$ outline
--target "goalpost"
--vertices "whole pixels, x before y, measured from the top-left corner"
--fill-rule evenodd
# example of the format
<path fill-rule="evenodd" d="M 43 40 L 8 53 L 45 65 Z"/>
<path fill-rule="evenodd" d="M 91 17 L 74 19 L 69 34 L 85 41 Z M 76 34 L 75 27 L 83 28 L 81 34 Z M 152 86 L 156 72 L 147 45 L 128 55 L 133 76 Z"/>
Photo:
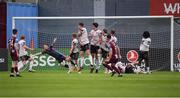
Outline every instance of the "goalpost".
<path fill-rule="evenodd" d="M 132 45 L 128 40 L 127 46 L 125 45 L 125 41 L 123 45 L 120 43 L 124 41 L 120 39 L 117 40 L 120 40 L 119 45 L 121 49 L 121 46 L 127 49 L 122 51 L 125 52 L 124 55 L 126 54 L 128 49 L 134 49 L 138 51 L 139 46 L 136 46 L 139 45 L 140 43 L 140 39 L 143 32 L 138 32 L 138 30 L 134 33 L 130 30 L 127 30 L 133 26 L 130 26 L 134 23 L 137 23 L 141 25 L 137 25 L 137 29 L 140 28 L 141 28 L 145 25 L 146 26 L 146 22 L 150 24 L 151 27 L 145 27 L 143 27 L 148 29 L 152 31 L 153 31 L 153 23 L 156 27 L 159 23 L 163 26 L 168 28 L 167 31 L 164 32 L 163 30 L 158 32 L 158 33 L 154 31 L 156 33 L 152 33 L 153 37 L 152 40 L 152 44 L 153 47 L 154 49 L 159 46 L 161 41 L 164 42 L 163 37 L 164 37 L 171 40 L 169 40 L 170 46 L 170 55 L 169 53 L 170 59 L 170 63 L 169 69 L 172 71 L 174 71 L 174 28 L 174 17 L 169 15 L 167 16 L 89 16 L 71 17 L 13 17 L 12 20 L 12 29 L 16 28 L 19 29 L 21 29 L 16 27 L 16 25 L 18 20 L 33 20 L 44 21 L 42 20 L 47 21 L 42 23 L 51 23 L 48 21 L 53 21 L 54 23 L 51 28 L 55 27 L 56 23 L 60 23 L 61 25 L 58 26 L 62 26 L 62 23 L 68 23 L 68 24 L 72 22 L 73 23 L 78 23 L 73 21 L 78 21 L 80 22 L 85 21 L 85 23 L 88 23 L 88 25 L 91 25 L 92 21 L 95 21 L 99 23 L 101 27 L 100 28 L 100 29 L 107 28 L 110 30 L 111 29 L 118 29 L 118 38 L 120 38 L 124 39 L 120 36 L 124 36 L 128 38 L 131 38 L 137 42 L 138 42 L 137 45 Z M 153 39 L 156 39 L 156 41 L 158 40 L 157 35 L 160 36 L 161 36 L 160 43 L 156 42 L 155 43 Z M 160 22 L 163 22 L 163 19 L 167 20 L 168 25 L 161 23 Z M 161 50 L 155 50 L 155 52 L 151 54 L 153 55 L 153 56 Z M 168 48 L 168 45 L 165 45 L 159 48 L 165 47 L 163 48 Z M 156 61 L 150 61 L 153 62 L 149 64 L 156 64 Z M 135 26 L 132 28 L 136 31 L 136 25 L 132 25 Z M 64 29 L 69 29 L 67 25 L 66 28 L 63 24 Z M 163 36 L 164 33 L 166 33 L 168 32 L 171 34 L 164 34 L 167 36 Z M 162 60 L 165 55 L 163 56 L 162 57 L 160 56 L 156 58 L 162 58 Z M 87 22 L 87 20 L 92 20 L 90 24 L 90 22 Z M 163 65 L 166 61 L 161 61 Z M 126 28 L 128 29 L 123 29 L 123 25 Z M 123 61 L 125 61 L 126 57 L 125 56 Z M 143 24 L 142 20 L 145 20 Z M 139 20 L 142 23 L 138 23 Z M 42 29 L 43 34 L 45 34 L 43 30 Z M 159 55 L 163 55 L 161 54 L 157 54 L 157 56 Z M 153 46 L 154 43 L 157 44 Z M 145 31 L 147 30 L 145 29 L 143 30 Z M 72 24 L 75 26 L 77 25 Z M 91 26 L 87 27 L 90 28 L 90 27 Z M 143 31 L 141 30 L 139 30 L 139 31 Z M 49 33 L 48 31 L 47 35 Z M 49 38 L 51 36 L 50 34 Z M 46 37 L 45 40 L 47 39 Z M 168 27 L 169 25 L 169 29 Z M 137 41 L 136 39 L 137 37 Z"/>

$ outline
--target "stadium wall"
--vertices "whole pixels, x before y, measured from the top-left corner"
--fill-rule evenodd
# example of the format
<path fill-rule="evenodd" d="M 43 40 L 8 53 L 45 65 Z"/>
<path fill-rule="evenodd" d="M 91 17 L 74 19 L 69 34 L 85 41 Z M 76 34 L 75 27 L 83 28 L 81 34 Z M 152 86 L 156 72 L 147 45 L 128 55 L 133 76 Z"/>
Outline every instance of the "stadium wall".
<path fill-rule="evenodd" d="M 38 16 L 38 9 L 37 5 L 33 4 L 17 3 L 7 3 L 7 17 L 8 15 L 7 20 L 7 37 L 6 35 L 7 40 L 9 39 L 12 34 L 12 17 L 17 17 L 34 16 L 34 17 Z M 37 34 L 38 28 L 38 21 L 36 20 L 16 20 L 16 29 L 18 29 L 18 36 L 19 34 L 18 38 L 19 40 L 20 35 L 24 34 L 26 37 L 26 43 L 28 46 L 32 42 L 34 43 L 34 47 L 38 47 L 38 37 L 37 39 L 38 32 Z"/>
<path fill-rule="evenodd" d="M 0 40 L 1 38 L 0 48 L 6 48 L 6 16 L 7 18 L 6 9 L 6 3 L 0 3 L 0 14 L 1 12 L 0 17 Z"/>
<path fill-rule="evenodd" d="M 7 56 L 8 57 L 6 46 L 6 21 L 7 13 L 6 15 L 7 11 L 6 13 L 7 6 L 6 3 L 0 3 L 0 71 L 6 71 L 8 68 L 7 64 L 8 60 Z"/>

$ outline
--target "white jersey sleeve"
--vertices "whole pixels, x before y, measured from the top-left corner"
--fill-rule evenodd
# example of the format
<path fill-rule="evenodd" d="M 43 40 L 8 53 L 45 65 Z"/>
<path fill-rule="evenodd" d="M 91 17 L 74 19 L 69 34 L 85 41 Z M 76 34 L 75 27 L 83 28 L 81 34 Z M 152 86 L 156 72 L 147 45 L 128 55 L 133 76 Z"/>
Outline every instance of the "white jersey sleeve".
<path fill-rule="evenodd" d="M 111 36 L 111 40 L 109 41 L 116 43 L 117 45 L 117 38 L 115 36 Z"/>
<path fill-rule="evenodd" d="M 28 53 L 24 47 L 25 44 L 26 46 L 26 44 L 25 40 L 21 40 L 18 42 L 19 48 L 19 56 L 23 56 L 28 54 Z"/>
<path fill-rule="evenodd" d="M 142 40 L 140 46 L 140 51 L 149 51 L 150 46 L 151 42 L 151 39 L 149 38 L 142 38 Z"/>
<path fill-rule="evenodd" d="M 82 35 L 79 37 L 79 41 L 80 45 L 84 45 L 89 43 L 88 35 L 87 30 L 86 28 L 82 28 L 78 33 Z"/>

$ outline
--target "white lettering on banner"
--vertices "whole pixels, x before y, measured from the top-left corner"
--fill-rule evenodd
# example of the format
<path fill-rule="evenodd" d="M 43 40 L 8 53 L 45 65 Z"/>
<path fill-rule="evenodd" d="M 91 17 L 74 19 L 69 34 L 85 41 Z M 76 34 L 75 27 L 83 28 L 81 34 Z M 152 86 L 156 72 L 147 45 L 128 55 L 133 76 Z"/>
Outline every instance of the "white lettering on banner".
<path fill-rule="evenodd" d="M 4 58 L 0 58 L 0 63 L 4 63 L 5 61 L 5 59 Z"/>
<path fill-rule="evenodd" d="M 47 64 L 52 67 L 53 66 L 55 66 L 55 63 L 53 63 L 57 60 L 51 56 L 49 56 L 47 60 Z"/>
<path fill-rule="evenodd" d="M 180 12 L 180 3 L 175 3 L 174 5 L 171 3 L 168 4 L 164 3 L 164 7 L 166 14 L 172 13 L 173 14 L 177 13 L 178 15 Z"/>
<path fill-rule="evenodd" d="M 34 60 L 30 62 L 31 65 L 36 66 L 42 66 L 40 67 L 48 66 L 53 67 L 54 66 L 58 66 L 60 65 L 56 63 L 56 59 L 54 57 L 50 56 L 46 56 L 42 55 L 44 56 L 33 56 L 33 58 Z M 85 66 L 89 66 L 90 65 L 90 61 L 89 58 L 85 58 L 84 60 L 84 64 Z M 102 64 L 103 59 L 102 58 L 99 62 L 99 64 Z M 80 62 L 80 58 L 79 57 L 78 62 Z"/>
<path fill-rule="evenodd" d="M 180 69 L 180 63 L 176 63 L 178 64 L 174 64 L 174 66 L 176 69 Z"/>
<path fill-rule="evenodd" d="M 46 59 L 45 61 L 46 57 L 47 56 L 40 56 L 39 58 L 40 64 L 39 62 L 39 66 L 46 66 Z"/>
<path fill-rule="evenodd" d="M 175 71 L 176 71 L 180 72 L 180 63 L 175 63 L 177 64 L 174 64 Z"/>
<path fill-rule="evenodd" d="M 89 66 L 90 65 L 90 61 L 89 58 L 85 58 L 84 60 L 84 64 L 85 66 Z M 102 64 L 103 58 L 99 61 L 100 66 Z M 82 59 L 78 58 L 78 62 L 80 63 L 80 60 Z M 96 62 L 96 59 L 94 59 L 94 62 Z"/>

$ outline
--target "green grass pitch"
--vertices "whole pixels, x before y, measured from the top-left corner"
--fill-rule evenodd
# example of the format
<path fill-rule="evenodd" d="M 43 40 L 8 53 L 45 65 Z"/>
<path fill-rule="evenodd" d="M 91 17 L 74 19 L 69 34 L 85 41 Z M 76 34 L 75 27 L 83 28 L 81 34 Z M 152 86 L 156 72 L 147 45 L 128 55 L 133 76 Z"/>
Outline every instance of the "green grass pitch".
<path fill-rule="evenodd" d="M 140 75 L 132 74 L 126 74 L 122 77 L 115 77 L 117 76 L 112 77 L 111 78 L 109 74 L 104 74 L 102 70 L 99 74 L 92 73 L 94 74 L 90 74 L 89 71 L 85 70 L 82 74 L 75 73 L 69 74 L 67 74 L 66 70 L 49 70 L 44 71 L 36 71 L 35 73 L 23 72 L 22 75 L 24 77 L 16 77 L 10 78 L 8 72 L 0 72 L 0 97 L 9 97 L 14 96 L 18 97 L 22 96 L 25 97 L 27 96 L 32 97 L 36 96 L 37 97 L 43 96 L 50 97 L 62 96 L 63 97 L 103 97 L 129 97 L 133 96 L 138 97 L 142 96 L 145 97 L 163 97 L 167 96 L 176 97 L 180 96 L 180 73 L 174 72 L 153 72 L 155 73 L 149 75 L 139 74 Z"/>

